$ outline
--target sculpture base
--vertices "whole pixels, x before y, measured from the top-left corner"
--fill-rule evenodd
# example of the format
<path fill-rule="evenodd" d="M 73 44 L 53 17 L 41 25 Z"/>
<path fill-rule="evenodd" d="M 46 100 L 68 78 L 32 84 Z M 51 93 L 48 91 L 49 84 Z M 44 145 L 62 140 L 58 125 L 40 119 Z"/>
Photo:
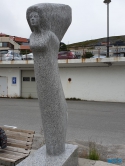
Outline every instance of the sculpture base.
<path fill-rule="evenodd" d="M 19 166 L 78 166 L 78 159 L 77 152 L 78 146 L 76 145 L 66 144 L 65 147 L 65 152 L 57 156 L 51 156 L 47 154 L 46 153 L 46 147 L 45 145 L 39 149 L 33 154 L 28 157 L 18 164 L 16 165 Z"/>

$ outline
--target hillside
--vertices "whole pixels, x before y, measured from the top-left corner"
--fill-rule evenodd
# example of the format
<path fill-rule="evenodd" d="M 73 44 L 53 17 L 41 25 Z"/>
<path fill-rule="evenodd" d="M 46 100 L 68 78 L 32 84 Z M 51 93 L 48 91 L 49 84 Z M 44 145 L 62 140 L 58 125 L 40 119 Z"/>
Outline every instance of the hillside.
<path fill-rule="evenodd" d="M 107 40 L 107 38 L 98 38 L 100 39 L 90 40 L 89 40 L 81 42 L 70 44 L 67 46 L 72 47 L 78 47 L 83 46 L 81 47 L 85 46 L 83 47 L 91 46 L 100 45 L 101 42 L 106 42 Z M 116 44 L 117 42 L 121 42 L 125 44 L 125 35 L 121 36 L 112 36 L 109 38 L 110 44 Z"/>

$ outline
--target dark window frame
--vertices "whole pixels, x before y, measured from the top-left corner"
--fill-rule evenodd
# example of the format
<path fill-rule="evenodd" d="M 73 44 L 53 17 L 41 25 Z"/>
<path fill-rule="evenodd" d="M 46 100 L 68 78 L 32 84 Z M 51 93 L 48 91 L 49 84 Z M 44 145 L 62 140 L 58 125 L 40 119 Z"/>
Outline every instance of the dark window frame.
<path fill-rule="evenodd" d="M 34 82 L 35 82 L 35 77 L 31 77 L 31 81 Z"/>
<path fill-rule="evenodd" d="M 29 82 L 30 81 L 30 77 L 23 77 L 23 82 Z"/>
<path fill-rule="evenodd" d="M 2 42 L 2 47 L 9 47 L 9 42 Z"/>

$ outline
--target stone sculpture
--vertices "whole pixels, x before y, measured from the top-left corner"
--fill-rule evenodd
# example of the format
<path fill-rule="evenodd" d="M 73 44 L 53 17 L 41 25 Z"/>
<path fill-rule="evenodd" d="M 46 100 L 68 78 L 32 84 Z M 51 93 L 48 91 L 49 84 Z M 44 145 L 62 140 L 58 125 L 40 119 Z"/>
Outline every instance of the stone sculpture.
<path fill-rule="evenodd" d="M 27 20 L 31 29 L 32 33 L 30 37 L 30 47 L 33 53 L 34 57 L 34 68 L 37 87 L 38 98 L 40 107 L 42 120 L 46 146 L 41 147 L 33 156 L 30 156 L 19 164 L 16 166 L 73 166 L 77 166 L 78 162 L 77 153 L 77 146 L 75 145 L 65 144 L 66 137 L 67 121 L 67 106 L 64 95 L 61 83 L 58 66 L 58 54 L 60 42 L 61 41 L 71 22 L 71 9 L 69 6 L 61 4 L 50 4 L 42 3 L 29 7 L 27 11 Z"/>
<path fill-rule="evenodd" d="M 27 19 L 32 32 L 30 39 L 30 47 L 33 53 L 34 57 L 34 65 L 35 75 L 37 87 L 38 97 L 41 113 L 43 126 L 46 145 L 47 151 L 48 154 L 53 155 L 61 154 L 65 149 L 66 130 L 67 124 L 67 107 L 62 87 L 59 74 L 58 63 L 57 58 L 59 47 L 60 42 L 69 26 L 71 22 L 71 9 L 68 5 L 54 4 L 44 4 L 42 3 L 29 7 L 27 11 Z"/>

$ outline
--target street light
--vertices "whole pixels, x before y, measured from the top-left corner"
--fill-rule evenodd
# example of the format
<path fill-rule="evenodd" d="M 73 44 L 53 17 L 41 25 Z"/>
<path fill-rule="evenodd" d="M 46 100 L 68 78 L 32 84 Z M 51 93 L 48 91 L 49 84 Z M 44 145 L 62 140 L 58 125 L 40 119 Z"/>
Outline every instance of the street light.
<path fill-rule="evenodd" d="M 107 57 L 109 57 L 109 2 L 110 4 L 111 0 L 104 0 L 104 3 L 107 4 Z"/>

